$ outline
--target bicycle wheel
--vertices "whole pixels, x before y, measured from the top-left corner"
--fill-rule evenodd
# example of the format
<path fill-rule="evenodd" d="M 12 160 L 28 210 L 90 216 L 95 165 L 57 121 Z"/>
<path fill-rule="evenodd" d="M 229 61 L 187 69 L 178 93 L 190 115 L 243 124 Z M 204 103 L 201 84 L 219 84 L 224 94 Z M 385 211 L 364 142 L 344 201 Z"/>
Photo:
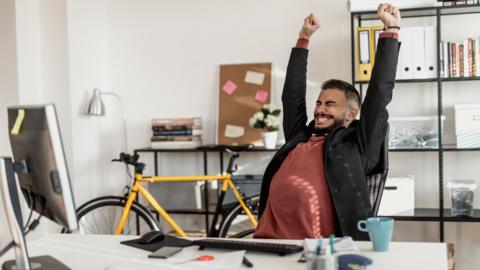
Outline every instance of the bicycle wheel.
<path fill-rule="evenodd" d="M 77 215 L 79 227 L 78 233 L 82 234 L 114 234 L 126 202 L 126 198 L 117 196 L 108 196 L 104 197 L 100 197 L 86 203 L 77 209 Z M 130 213 L 122 233 L 124 235 L 138 235 L 153 230 L 161 230 L 157 222 L 145 207 L 135 202 L 132 205 Z"/>
<path fill-rule="evenodd" d="M 237 205 L 230 210 L 227 214 L 220 227 L 219 232 L 219 237 L 227 237 L 249 229 L 254 229 L 248 217 L 245 213 L 241 205 L 237 203 Z M 259 199 L 259 195 L 255 195 L 248 198 L 246 203 L 250 210 L 253 215 L 258 215 Z"/>

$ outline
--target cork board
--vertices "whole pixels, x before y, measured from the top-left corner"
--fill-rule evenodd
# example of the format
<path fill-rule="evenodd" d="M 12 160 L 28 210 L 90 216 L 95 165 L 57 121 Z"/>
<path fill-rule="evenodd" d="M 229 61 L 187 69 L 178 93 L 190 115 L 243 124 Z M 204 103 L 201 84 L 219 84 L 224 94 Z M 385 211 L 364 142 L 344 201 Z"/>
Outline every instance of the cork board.
<path fill-rule="evenodd" d="M 259 111 L 262 105 L 270 103 L 271 97 L 271 63 L 253 63 L 251 64 L 242 64 L 220 65 L 219 95 L 219 101 L 217 135 L 217 143 L 229 145 L 256 144 L 260 143 L 262 130 L 249 127 L 249 119 L 255 113 Z"/>

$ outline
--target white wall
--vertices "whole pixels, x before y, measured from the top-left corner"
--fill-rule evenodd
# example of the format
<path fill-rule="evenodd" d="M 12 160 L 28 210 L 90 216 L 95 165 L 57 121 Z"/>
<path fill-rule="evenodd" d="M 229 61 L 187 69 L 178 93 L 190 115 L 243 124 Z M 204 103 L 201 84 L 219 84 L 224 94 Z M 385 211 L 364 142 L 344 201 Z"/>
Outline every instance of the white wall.
<path fill-rule="evenodd" d="M 17 0 L 15 12 L 12 11 L 13 0 L 0 5 L 1 37 L 9 37 L 0 46 L 0 55 L 7 57 L 12 65 L 18 65 L 18 92 L 5 94 L 1 86 L 1 107 L 10 95 L 11 102 L 30 103 L 53 101 L 57 103 L 77 205 L 101 194 L 119 193 L 124 183 L 123 168 L 108 161 L 123 150 L 121 113 L 115 100 L 105 96 L 106 118 L 92 118 L 81 115 L 93 88 L 117 92 L 126 106 L 129 150 L 147 146 L 150 135 L 150 119 L 156 117 L 200 116 L 204 119 L 205 143 L 214 143 L 218 80 L 218 68 L 220 64 L 270 61 L 274 64 L 273 96 L 278 105 L 289 53 L 305 16 L 312 11 L 320 18 L 322 26 L 311 41 L 308 73 L 309 85 L 307 96 L 309 113 L 312 109 L 322 81 L 333 77 L 350 81 L 350 17 L 346 10 L 344 1 L 278 0 L 253 1 L 211 0 L 197 1 L 109 0 Z M 407 154 L 396 153 L 391 155 L 391 175 L 416 174 L 416 201 L 419 206 L 434 207 L 437 203 L 438 163 L 436 154 Z M 433 84 L 398 84 L 395 90 L 394 99 L 389 108 L 392 116 L 426 114 L 435 113 L 436 92 Z M 458 269 L 472 269 L 477 262 L 478 243 L 470 235 L 476 234 L 478 223 L 447 225 L 447 240 L 455 242 L 458 254 L 474 254 L 457 263 Z M 200 155 L 170 154 L 160 160 L 160 171 L 167 174 L 200 173 L 204 170 Z M 395 240 L 438 241 L 438 227 L 436 223 L 397 222 Z M 448 154 L 445 160 L 456 165 L 447 167 L 446 180 L 457 176 L 476 177 L 476 171 L 471 169 L 478 160 L 474 153 Z M 241 159 L 242 173 L 262 173 L 270 155 L 246 154 Z M 451 105 L 468 100 L 453 93 L 458 86 L 452 83 L 446 96 L 447 112 L 452 117 Z M 478 84 L 461 84 L 466 96 L 479 96 L 473 91 Z M 9 75 L 1 78 L 0 83 L 16 87 L 16 81 Z M 0 150 L 8 152 L 8 141 L 0 133 Z M 16 71 L 2 61 L 0 71 L 7 66 L 9 74 Z M 209 164 L 213 172 L 218 165 L 213 157 Z M 148 163 L 147 173 L 153 173 L 151 159 L 146 159 Z M 449 133 L 446 138 L 451 139 L 451 123 L 445 126 Z M 454 20 L 447 27 L 459 27 Z M 471 17 L 472 26 L 479 17 Z M 12 35 L 16 31 L 16 48 Z M 406 107 L 404 101 L 409 100 L 411 106 Z M 12 59 L 16 49 L 18 59 Z M 190 225 L 201 226 L 201 221 Z M 58 229 L 50 225 L 49 231 Z M 475 27 L 473 33 L 480 33 Z"/>
<path fill-rule="evenodd" d="M 4 1 L 0 1 L 0 40 L 3 40 L 0 43 L 0 156 L 11 156 L 10 146 L 8 143 L 7 113 L 7 107 L 12 104 L 16 104 L 18 100 L 17 68 L 16 49 L 15 20 L 15 9 L 13 0 L 6 0 Z M 6 222 L 0 222 L 0 246 L 6 245 L 7 240 L 11 239 L 9 231 Z M 0 220 L 2 221 L 6 220 L 3 204 L 3 202 L 0 198 Z"/>

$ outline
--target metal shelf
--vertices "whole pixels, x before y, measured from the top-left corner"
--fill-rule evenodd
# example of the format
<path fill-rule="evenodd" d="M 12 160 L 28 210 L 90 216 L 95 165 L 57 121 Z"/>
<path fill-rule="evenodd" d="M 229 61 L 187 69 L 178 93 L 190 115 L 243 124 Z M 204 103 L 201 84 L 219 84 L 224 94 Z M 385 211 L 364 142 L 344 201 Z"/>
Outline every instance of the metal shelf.
<path fill-rule="evenodd" d="M 451 209 L 443 209 L 443 214 L 444 215 L 440 216 L 440 209 L 436 208 L 414 208 L 414 215 L 410 216 L 388 216 L 400 221 L 427 221 L 436 222 L 440 221 L 453 222 L 480 222 L 480 209 L 474 209 L 474 213 L 473 217 L 455 216 L 451 216 Z"/>
<path fill-rule="evenodd" d="M 480 77 L 461 77 L 457 78 L 441 78 L 437 79 L 437 78 L 417 79 L 406 79 L 396 80 L 395 83 L 414 83 L 433 82 L 439 82 L 437 81 L 446 82 L 465 81 L 479 81 Z M 370 82 L 368 81 L 355 81 L 356 84 L 367 84 Z"/>
<path fill-rule="evenodd" d="M 388 152 L 437 152 L 441 149 L 437 148 L 393 148 L 388 150 L 390 151 Z M 454 146 L 444 146 L 441 150 L 447 152 L 469 152 L 480 151 L 480 148 L 458 148 Z"/>
<path fill-rule="evenodd" d="M 440 16 L 462 15 L 467 14 L 476 14 L 480 13 L 480 7 L 479 3 L 474 5 L 466 5 L 450 6 L 428 7 L 415 8 L 405 9 L 400 9 L 401 15 L 402 13 L 402 18 L 429 17 L 435 17 L 437 14 L 437 9 Z M 357 17 L 362 20 L 377 20 L 378 18 L 376 10 L 369 11 L 351 12 L 351 15 Z"/>
<path fill-rule="evenodd" d="M 215 146 L 213 145 L 206 145 L 197 148 L 183 149 L 163 149 L 147 147 L 145 148 L 135 149 L 135 152 L 150 152 L 154 153 L 165 152 L 202 152 L 200 153 L 207 152 L 223 152 L 224 150 L 219 148 L 215 148 Z M 246 149 L 239 151 L 235 150 L 235 151 L 240 152 L 275 152 L 279 150 L 280 148 L 271 149 L 267 149 L 263 147 L 258 147 L 254 146 L 256 147 Z"/>
<path fill-rule="evenodd" d="M 445 222 L 480 222 L 480 210 L 475 210 L 475 214 L 473 218 L 465 217 L 452 217 L 449 209 L 445 209 L 444 202 L 445 193 L 444 186 L 444 153 L 469 152 L 480 151 L 480 148 L 459 148 L 455 145 L 447 145 L 443 143 L 442 122 L 438 120 L 437 127 L 440 132 L 438 134 L 438 140 L 441 147 L 435 148 L 430 148 L 390 149 L 389 152 L 408 153 L 415 152 L 436 153 L 438 156 L 438 208 L 434 209 L 422 208 L 416 208 L 414 216 L 395 216 L 394 218 L 398 220 L 411 221 L 434 221 L 439 223 L 439 240 L 443 243 L 445 234 L 444 225 Z M 407 9 L 401 9 L 402 18 L 425 17 L 431 17 L 436 20 L 437 32 L 436 48 L 437 52 L 437 66 L 440 66 L 440 42 L 442 39 L 442 20 L 443 16 L 459 15 L 466 14 L 480 14 L 480 3 L 473 5 L 451 6 L 428 7 Z M 362 25 L 362 21 L 369 20 L 379 20 L 375 10 L 365 12 L 351 12 L 351 66 L 352 82 L 358 84 L 361 93 L 364 87 L 370 81 L 361 81 L 356 79 L 355 28 Z M 440 71 L 437 70 L 436 78 L 396 80 L 396 83 L 435 83 L 437 90 L 437 94 L 438 98 L 436 102 L 438 119 L 443 115 L 443 83 L 469 81 L 480 81 L 480 77 L 444 78 L 440 78 Z"/>

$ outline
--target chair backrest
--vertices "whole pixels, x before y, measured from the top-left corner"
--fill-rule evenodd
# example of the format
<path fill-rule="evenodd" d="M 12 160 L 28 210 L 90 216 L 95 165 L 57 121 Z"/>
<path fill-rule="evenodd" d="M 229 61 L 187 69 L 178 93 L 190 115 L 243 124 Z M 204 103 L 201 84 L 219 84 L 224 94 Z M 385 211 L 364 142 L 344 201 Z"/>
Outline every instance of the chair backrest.
<path fill-rule="evenodd" d="M 381 148 L 380 158 L 378 163 L 369 175 L 366 176 L 367 186 L 368 186 L 369 196 L 372 207 L 373 216 L 376 216 L 378 212 L 384 188 L 388 173 L 389 165 L 388 153 L 389 144 L 388 146 L 389 127 L 387 123 L 387 130 L 385 139 Z"/>

